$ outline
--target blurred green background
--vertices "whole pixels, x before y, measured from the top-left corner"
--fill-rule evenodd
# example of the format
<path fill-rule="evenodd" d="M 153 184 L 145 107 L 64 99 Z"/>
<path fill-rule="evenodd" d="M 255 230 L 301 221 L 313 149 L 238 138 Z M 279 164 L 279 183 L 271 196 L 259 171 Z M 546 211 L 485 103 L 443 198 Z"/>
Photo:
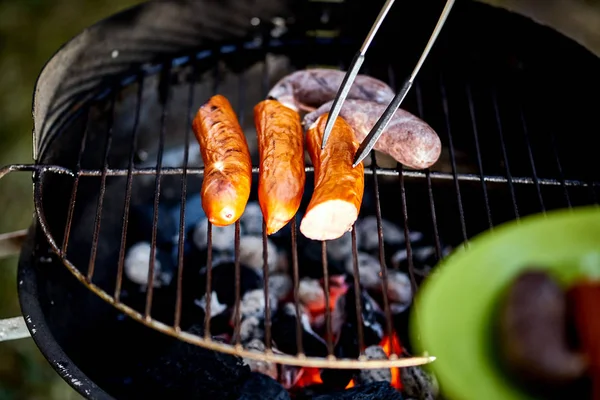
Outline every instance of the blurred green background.
<path fill-rule="evenodd" d="M 0 165 L 11 163 L 28 163 L 32 161 L 32 127 L 31 106 L 34 83 L 42 67 L 60 46 L 86 27 L 105 17 L 136 4 L 143 0 L 0 0 Z M 0 400 L 68 400 L 80 398 L 54 371 L 39 352 L 31 339 L 0 343 Z M 30 224 L 33 210 L 31 177 L 27 174 L 11 174 L 0 182 L 0 233 L 26 228 Z M 16 289 L 16 271 L 17 257 L 0 261 L 0 319 L 20 315 Z"/>

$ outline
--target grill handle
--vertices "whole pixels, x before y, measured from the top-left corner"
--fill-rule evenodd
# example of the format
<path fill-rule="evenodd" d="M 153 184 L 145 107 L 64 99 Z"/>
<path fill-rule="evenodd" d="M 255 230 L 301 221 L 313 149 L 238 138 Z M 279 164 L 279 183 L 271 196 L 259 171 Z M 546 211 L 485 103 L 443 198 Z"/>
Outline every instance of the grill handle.
<path fill-rule="evenodd" d="M 22 316 L 12 318 L 0 319 L 0 342 L 20 339 L 30 337 L 30 333 Z M 0 259 L 19 254 L 23 242 L 27 233 L 26 229 L 0 235 Z M 15 171 L 30 171 L 35 167 L 31 165 L 11 165 L 0 168 L 0 179 L 9 173 Z"/>

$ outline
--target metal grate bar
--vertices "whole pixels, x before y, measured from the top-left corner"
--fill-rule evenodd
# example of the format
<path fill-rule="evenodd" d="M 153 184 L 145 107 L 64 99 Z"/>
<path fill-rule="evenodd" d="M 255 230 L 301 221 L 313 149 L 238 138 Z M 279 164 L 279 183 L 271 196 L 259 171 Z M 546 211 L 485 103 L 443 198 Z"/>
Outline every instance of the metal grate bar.
<path fill-rule="evenodd" d="M 206 270 L 206 274 L 205 313 L 204 330 L 205 340 L 210 340 L 211 338 L 210 328 L 211 322 L 211 302 L 212 294 L 211 296 L 212 278 L 212 225 L 209 220 L 207 227 L 207 255 Z"/>
<path fill-rule="evenodd" d="M 428 167 L 425 171 L 425 177 L 427 182 L 428 192 L 428 197 L 429 201 L 432 225 L 437 261 L 442 260 L 442 253 L 437 221 L 437 217 L 433 192 L 431 173 L 430 169 Z M 414 89 L 416 97 L 418 116 L 422 119 L 424 118 L 423 101 L 422 97 L 421 86 L 417 80 L 414 85 Z M 404 175 L 407 171 L 398 171 Z"/>
<path fill-rule="evenodd" d="M 153 223 L 151 241 L 150 262 L 149 266 L 147 291 L 145 312 L 144 314 L 145 318 L 149 318 L 151 314 L 154 287 L 157 238 L 157 232 L 159 213 L 159 206 L 161 186 L 161 174 L 164 146 L 166 131 L 166 120 L 168 112 L 167 110 L 170 96 L 170 86 L 166 85 L 164 102 L 162 106 L 160 126 L 156 173 L 154 193 L 154 206 Z M 160 76 L 159 89 L 166 78 L 168 80 L 170 69 L 170 64 L 164 66 L 163 72 L 165 74 Z"/>
<path fill-rule="evenodd" d="M 235 311 L 234 320 L 234 341 L 237 346 L 240 346 L 241 336 L 240 338 L 241 316 L 241 276 L 240 253 L 240 222 L 239 219 L 235 223 L 234 250 L 235 280 L 235 302 L 234 313 Z"/>
<path fill-rule="evenodd" d="M 384 243 L 382 222 L 381 207 L 379 189 L 379 184 L 377 174 L 377 170 L 376 157 L 374 152 L 371 152 L 371 169 L 373 173 L 373 180 L 375 200 L 378 237 L 379 253 L 379 257 L 381 276 L 381 283 L 383 296 L 384 310 L 386 321 L 386 333 L 389 338 L 393 337 L 392 319 L 387 290 L 388 284 L 387 266 L 385 260 Z"/>
<path fill-rule="evenodd" d="M 569 208 L 573 207 L 572 206 L 569 193 L 567 187 L 568 185 L 565 179 L 563 171 L 562 164 L 560 160 L 558 149 L 556 143 L 556 139 L 555 135 L 552 130 L 550 133 L 550 138 L 551 144 L 555 158 L 558 171 L 558 180 L 563 189 L 566 203 Z"/>
<path fill-rule="evenodd" d="M 132 193 L 133 173 L 135 153 L 135 149 L 137 140 L 141 108 L 144 83 L 144 77 L 140 74 L 137 82 L 138 84 L 138 89 L 136 99 L 136 104 L 134 122 L 130 147 L 127 179 L 126 184 L 126 188 L 124 209 L 118 265 L 117 276 L 114 295 L 115 301 L 119 301 L 121 293 L 124 266 L 126 243 L 130 208 Z"/>
<path fill-rule="evenodd" d="M 497 95 L 496 90 L 492 89 L 492 100 L 500 141 L 503 158 L 507 179 L 509 190 L 511 197 L 513 205 L 515 216 L 518 221 L 519 219 L 519 215 L 515 191 L 510 170 L 509 163 L 502 125 L 498 103 Z"/>
<path fill-rule="evenodd" d="M 406 247 L 407 254 L 408 270 L 412 289 L 414 295 L 417 292 L 418 286 L 416 282 L 414 267 L 414 263 L 411 244 L 410 240 L 410 236 L 408 218 L 408 212 L 404 177 L 401 173 L 399 176 L 399 180 L 401 191 L 401 203 L 403 219 L 404 235 Z M 397 168 L 401 170 L 403 169 L 403 165 L 398 164 Z"/>
<path fill-rule="evenodd" d="M 296 314 L 296 339 L 297 343 L 298 357 L 304 357 L 302 334 L 303 331 L 301 321 L 299 291 L 299 268 L 298 261 L 297 238 L 297 223 L 296 216 L 294 216 L 291 221 L 292 260 L 293 274 L 293 283 L 294 287 L 293 292 Z"/>
<path fill-rule="evenodd" d="M 269 292 L 269 267 L 267 233 L 266 223 L 263 221 L 262 243 L 263 247 L 263 280 L 264 288 L 265 310 L 265 346 L 267 350 L 271 351 L 271 308 Z"/>
<path fill-rule="evenodd" d="M 327 254 L 327 248 L 326 241 L 321 241 L 321 258 L 323 266 L 323 286 L 325 297 L 325 306 L 326 328 L 326 339 L 328 351 L 328 356 L 331 357 L 333 356 L 333 334 L 331 313 L 330 300 L 330 293 L 329 276 Z"/>
<path fill-rule="evenodd" d="M 99 235 L 101 222 L 101 218 L 106 188 L 106 182 L 108 166 L 108 162 L 111 148 L 113 132 L 113 127 L 116 98 L 116 91 L 111 98 L 108 118 L 107 123 L 107 140 L 106 140 L 101 179 L 101 183 L 96 213 L 95 218 L 91 253 L 89 261 L 87 277 L 87 281 L 91 282 L 93 277 L 99 241 Z"/>
<path fill-rule="evenodd" d="M 471 88 L 470 84 L 466 84 L 466 91 L 472 125 L 475 146 L 476 150 L 477 160 L 483 195 L 483 198 L 486 210 L 488 220 L 489 228 L 493 230 L 493 222 L 490 204 L 488 195 L 487 186 L 484 178 L 483 165 L 481 151 L 480 147 L 478 130 L 477 125 L 474 105 Z"/>
<path fill-rule="evenodd" d="M 364 339 L 364 331 L 362 315 L 362 305 L 360 293 L 361 288 L 360 285 L 360 275 L 358 263 L 358 254 L 356 234 L 356 226 L 354 225 L 351 232 L 352 242 L 352 250 L 354 282 L 355 300 L 355 306 L 357 314 L 357 328 L 358 342 L 361 356 L 364 357 L 365 342 Z"/>
<path fill-rule="evenodd" d="M 197 62 L 192 62 L 192 78 L 189 85 L 188 92 L 187 127 L 184 139 L 184 154 L 183 165 L 184 171 L 181 177 L 181 189 L 180 216 L 178 238 L 178 266 L 176 288 L 176 301 L 174 319 L 174 328 L 179 331 L 180 329 L 182 301 L 183 280 L 184 258 L 185 232 L 185 220 L 187 189 L 187 172 L 185 171 L 188 167 L 189 159 L 190 134 L 192 129 L 192 123 L 194 116 L 194 110 L 193 108 L 195 99 L 194 78 L 197 73 Z"/>
<path fill-rule="evenodd" d="M 79 172 L 81 168 L 81 163 L 86 145 L 89 126 L 88 127 L 89 119 L 89 110 L 85 115 L 85 128 L 82 134 L 82 138 L 76 166 L 75 170 L 76 172 L 71 193 L 67 215 L 65 228 L 61 250 L 62 257 L 66 257 L 67 253 L 74 210 L 75 209 L 77 192 L 80 178 Z"/>
<path fill-rule="evenodd" d="M 452 174 L 454 177 L 454 181 L 459 213 L 464 246 L 468 246 L 468 237 L 466 229 L 466 225 L 459 182 L 457 175 L 456 161 L 452 136 L 450 125 L 449 110 L 446 89 L 443 80 L 443 78 L 440 74 L 440 89 L 442 100 L 442 105 L 445 118 L 446 131 L 448 136 L 449 144 L 449 151 L 451 160 Z"/>
<path fill-rule="evenodd" d="M 528 155 L 530 162 L 532 170 L 532 175 L 536 189 L 536 190 L 540 204 L 541 210 L 545 215 L 546 210 L 540 186 L 534 159 L 533 152 L 529 136 L 529 132 L 522 104 L 519 105 L 520 117 L 522 125 L 524 138 L 528 152 Z"/>

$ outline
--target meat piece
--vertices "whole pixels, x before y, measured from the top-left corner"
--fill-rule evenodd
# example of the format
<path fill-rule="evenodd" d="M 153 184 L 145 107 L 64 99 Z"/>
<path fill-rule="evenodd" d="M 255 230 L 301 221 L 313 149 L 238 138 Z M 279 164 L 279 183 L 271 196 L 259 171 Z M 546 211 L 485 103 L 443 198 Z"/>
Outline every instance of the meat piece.
<path fill-rule="evenodd" d="M 254 107 L 254 117 L 257 134 L 260 163 L 258 189 L 258 198 L 266 225 L 267 236 L 276 233 L 292 219 L 300 206 L 304 189 L 305 179 L 303 132 L 299 114 L 275 100 L 264 100 Z"/>
<path fill-rule="evenodd" d="M 374 147 L 375 150 L 388 154 L 401 164 L 414 169 L 424 169 L 430 167 L 439 159 L 442 147 L 440 139 L 436 132 L 425 122 L 405 110 L 398 109 Z M 339 115 L 346 120 L 354 130 L 358 141 L 362 141 L 368 134 L 388 106 L 369 101 L 354 99 L 349 99 L 344 102 Z M 306 115 L 303 120 L 304 126 L 311 126 L 321 115 L 330 111 L 333 101 L 321 105 L 317 110 Z"/>
<path fill-rule="evenodd" d="M 507 293 L 500 303 L 499 314 L 499 354 L 503 363 L 514 376 L 531 388 L 542 390 L 555 389 L 573 382 L 584 374 L 588 365 L 585 356 L 570 349 L 567 333 L 567 298 L 561 287 L 546 272 L 533 269 L 519 275 L 510 285 Z"/>
<path fill-rule="evenodd" d="M 251 187 L 252 167 L 249 149 L 246 139 L 229 101 L 223 95 L 215 95 L 206 103 L 200 107 L 193 121 L 193 129 L 200 146 L 200 150 L 204 165 L 204 177 L 201 190 L 202 206 L 209 220 L 213 225 L 220 226 L 230 225 L 237 221 L 243 213 L 249 198 Z"/>
<path fill-rule="evenodd" d="M 275 84 L 268 94 L 268 97 L 276 99 L 286 106 L 298 111 L 311 111 L 325 103 L 334 99 L 341 85 L 346 72 L 332 69 L 308 69 L 295 72 L 283 78 Z M 364 75 L 358 75 L 349 91 L 347 99 L 358 99 L 386 105 L 392 100 L 395 94 L 389 86 L 380 80 Z"/>
<path fill-rule="evenodd" d="M 337 118 L 325 148 L 321 151 L 321 144 L 328 114 L 323 114 L 309 129 L 307 133 L 307 148 L 314 168 L 315 188 L 309 204 L 300 225 L 300 230 L 304 236 L 313 240 L 333 240 L 341 237 L 345 232 L 349 231 L 358 217 L 364 191 L 364 167 L 362 163 L 353 168 L 353 158 L 359 146 L 355 138 L 353 130 L 343 118 Z"/>

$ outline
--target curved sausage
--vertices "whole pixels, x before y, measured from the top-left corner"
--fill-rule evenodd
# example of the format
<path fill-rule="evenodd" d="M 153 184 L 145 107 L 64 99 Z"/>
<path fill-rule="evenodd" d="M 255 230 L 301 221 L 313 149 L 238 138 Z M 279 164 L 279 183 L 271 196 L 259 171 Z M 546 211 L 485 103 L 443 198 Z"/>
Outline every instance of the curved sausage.
<path fill-rule="evenodd" d="M 265 222 L 267 235 L 275 234 L 290 221 L 299 209 L 303 194 L 305 181 L 303 130 L 299 114 L 275 100 L 263 100 L 254 107 L 254 116 L 257 133 L 260 167 L 258 187 L 258 198 Z"/>
<path fill-rule="evenodd" d="M 442 146 L 439 136 L 428 124 L 412 114 L 402 109 L 398 109 L 384 132 L 379 139 L 374 147 L 375 150 L 388 154 L 398 162 L 408 167 L 416 169 L 425 169 L 434 164 L 440 157 Z M 340 114 L 353 128 L 359 142 L 365 138 L 388 106 L 367 101 L 354 99 L 349 99 L 344 102 Z M 304 126 L 310 126 L 321 115 L 330 111 L 333 101 L 324 104 L 316 110 L 306 115 L 303 120 Z"/>
<path fill-rule="evenodd" d="M 252 174 L 252 165 L 247 142 L 241 127 L 229 101 L 223 95 L 215 95 L 206 103 L 200 107 L 193 121 L 193 129 L 200 146 L 200 150 L 204 165 L 204 177 L 201 190 L 202 206 L 210 222 L 216 226 L 225 226 L 230 225 L 237 221 L 243 213 L 250 194 Z"/>
<path fill-rule="evenodd" d="M 298 71 L 286 76 L 274 85 L 268 94 L 268 97 L 276 99 L 285 105 L 297 111 L 311 111 L 325 103 L 334 99 L 341 85 L 346 72 L 330 69 L 307 69 Z M 388 85 L 377 79 L 364 75 L 357 75 L 346 99 L 359 99 L 387 105 L 394 98 L 394 92 Z"/>
<path fill-rule="evenodd" d="M 322 114 L 308 130 L 306 139 L 308 151 L 314 168 L 315 182 L 315 187 L 312 197 L 300 226 L 300 231 L 308 238 L 314 240 L 332 240 L 338 238 L 351 229 L 359 214 L 364 191 L 364 166 L 362 162 L 353 169 L 353 158 L 359 146 L 352 128 L 343 118 L 337 118 L 325 149 L 321 150 L 321 144 L 328 114 Z"/>

